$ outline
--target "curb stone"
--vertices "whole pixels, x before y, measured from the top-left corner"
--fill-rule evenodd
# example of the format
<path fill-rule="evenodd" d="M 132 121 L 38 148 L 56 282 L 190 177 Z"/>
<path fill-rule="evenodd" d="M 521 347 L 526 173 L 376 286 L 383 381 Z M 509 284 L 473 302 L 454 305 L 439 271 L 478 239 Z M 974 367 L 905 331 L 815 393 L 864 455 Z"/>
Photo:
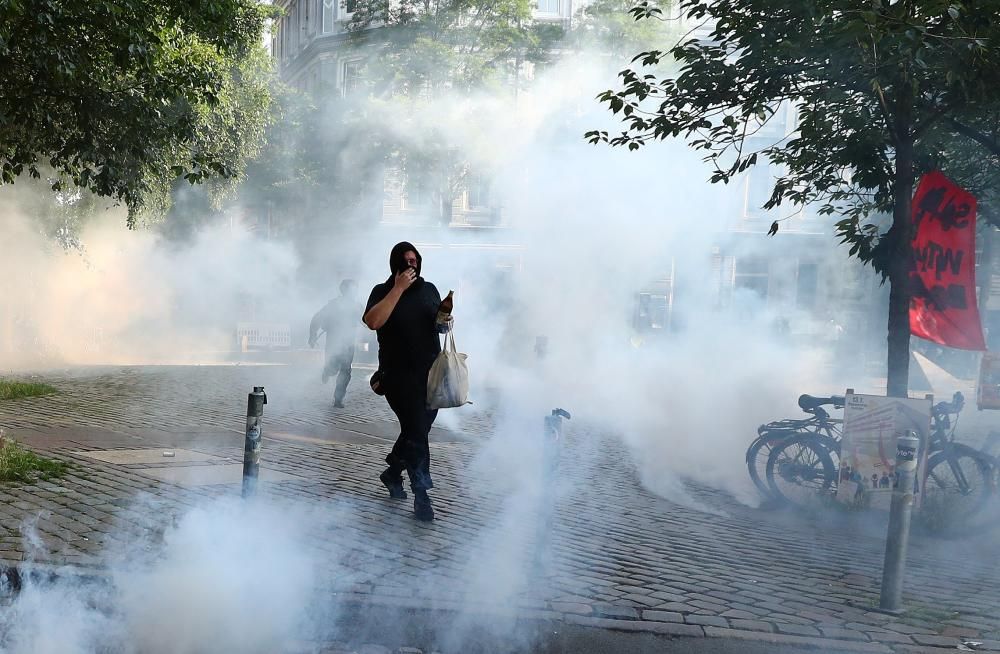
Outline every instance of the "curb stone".
<path fill-rule="evenodd" d="M 890 654 L 894 651 L 886 645 L 854 641 L 844 641 L 825 638 L 816 638 L 755 631 L 743 631 L 709 626 L 704 628 L 707 637 L 753 641 L 778 645 L 798 645 L 803 647 L 820 649 L 829 648 L 835 644 L 841 652 L 857 652 L 873 654 Z"/>
<path fill-rule="evenodd" d="M 895 651 L 899 654 L 943 654 L 946 652 L 951 652 L 960 651 L 953 647 L 938 647 L 919 645 L 902 645 L 897 647 Z M 994 649 L 976 648 L 974 651 L 997 651 Z"/>
<path fill-rule="evenodd" d="M 893 644 L 822 637 L 813 637 L 685 623 L 606 618 L 554 611 L 493 609 L 484 606 L 471 609 L 471 614 L 482 617 L 502 618 L 523 622 L 554 624 L 561 623 L 617 631 L 642 632 L 673 637 L 692 638 L 706 637 L 748 641 L 776 645 L 790 645 L 813 649 L 829 649 L 834 646 L 838 652 L 856 652 L 862 654 L 941 654 L 946 650 L 953 651 L 955 638 L 929 637 L 942 645 L 937 648 L 929 644 L 917 645 L 897 641 L 907 637 L 899 633 L 873 634 L 877 642 L 882 636 Z M 456 601 L 414 599 L 335 591 L 330 594 L 341 606 L 363 610 L 367 607 L 380 607 L 402 611 L 408 614 L 434 620 L 434 614 L 445 614 L 439 618 L 444 621 L 452 620 L 456 613 L 470 613 L 470 607 Z M 92 583 L 109 583 L 109 576 L 99 569 L 79 568 L 41 564 L 26 565 L 22 562 L 0 562 L 0 573 L 20 575 L 27 574 L 34 578 L 50 580 L 60 577 L 68 577 Z M 713 616 L 693 616 L 686 616 L 697 621 L 714 622 Z M 1000 650 L 1000 642 L 989 642 L 984 651 Z M 673 613 L 662 617 L 674 617 Z M 660 612 L 646 611 L 655 615 Z"/>
<path fill-rule="evenodd" d="M 606 618 L 595 618 L 583 616 L 570 615 L 564 617 L 564 622 L 575 625 L 622 631 L 638 631 L 672 636 L 701 637 L 705 635 L 701 626 L 664 622 L 656 622 L 640 620 L 622 620 Z"/>

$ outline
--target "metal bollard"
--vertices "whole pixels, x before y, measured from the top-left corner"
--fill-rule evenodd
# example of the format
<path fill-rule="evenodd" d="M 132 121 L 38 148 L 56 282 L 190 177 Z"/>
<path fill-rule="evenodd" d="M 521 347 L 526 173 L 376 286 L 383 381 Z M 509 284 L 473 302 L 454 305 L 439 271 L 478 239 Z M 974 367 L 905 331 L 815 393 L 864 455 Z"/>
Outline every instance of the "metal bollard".
<path fill-rule="evenodd" d="M 248 396 L 246 430 L 242 484 L 242 496 L 245 498 L 255 495 L 259 470 L 261 443 L 261 420 L 263 413 L 263 407 L 268 402 L 262 386 L 255 386 Z"/>
<path fill-rule="evenodd" d="M 558 466 L 558 450 L 562 436 L 562 418 L 571 419 L 570 413 L 560 408 L 555 408 L 544 420 L 545 439 L 544 448 L 546 469 L 548 473 L 552 471 Z"/>
<path fill-rule="evenodd" d="M 544 417 L 544 434 L 543 432 L 540 490 L 538 519 L 536 524 L 535 557 L 536 572 L 541 575 L 544 569 L 548 567 L 551 556 L 551 549 L 550 545 L 555 502 L 554 485 L 559 462 L 559 454 L 562 437 L 562 420 L 571 418 L 570 413 L 557 407 L 549 415 Z"/>
<path fill-rule="evenodd" d="M 884 562 L 880 599 L 880 609 L 887 612 L 901 613 L 903 580 L 905 575 L 906 556 L 913 503 L 919 441 L 914 432 L 907 432 L 897 438 L 897 446 L 894 489 L 891 504 Z"/>

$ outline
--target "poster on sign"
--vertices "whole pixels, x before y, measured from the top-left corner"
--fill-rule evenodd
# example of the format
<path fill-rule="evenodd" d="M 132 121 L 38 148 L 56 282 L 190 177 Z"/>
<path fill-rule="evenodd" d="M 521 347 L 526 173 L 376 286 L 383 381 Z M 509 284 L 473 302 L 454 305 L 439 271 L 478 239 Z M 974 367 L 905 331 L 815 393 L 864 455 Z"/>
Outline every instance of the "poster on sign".
<path fill-rule="evenodd" d="M 913 431 L 920 440 L 918 459 L 917 479 L 922 479 L 926 461 L 927 445 L 930 433 L 931 397 L 921 400 L 849 393 L 846 396 L 837 500 L 855 507 L 888 510 L 892 495 L 897 437 L 908 431 Z"/>
<path fill-rule="evenodd" d="M 910 275 L 912 294 L 909 316 L 911 333 L 926 340 L 953 348 L 982 351 L 986 348 L 977 302 L 975 272 L 977 199 L 936 170 L 922 177 L 912 201 L 913 236 L 912 241 L 913 258 Z"/>

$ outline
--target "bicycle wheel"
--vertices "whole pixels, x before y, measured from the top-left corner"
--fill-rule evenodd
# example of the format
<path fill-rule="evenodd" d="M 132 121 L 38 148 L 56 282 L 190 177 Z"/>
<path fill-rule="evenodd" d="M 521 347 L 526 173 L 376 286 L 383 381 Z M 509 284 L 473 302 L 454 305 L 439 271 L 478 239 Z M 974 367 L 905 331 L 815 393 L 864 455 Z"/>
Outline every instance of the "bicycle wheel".
<path fill-rule="evenodd" d="M 772 449 L 767 462 L 766 471 L 767 481 L 773 495 L 784 502 L 797 505 L 804 505 L 820 497 L 829 493 L 836 479 L 836 469 L 828 450 L 812 436 L 798 435 L 783 441 Z"/>
<path fill-rule="evenodd" d="M 746 453 L 746 462 L 749 474 L 758 491 L 766 498 L 772 498 L 773 494 L 765 479 L 767 462 L 773 448 L 784 440 L 803 433 L 787 429 L 773 429 L 762 432 L 751 444 Z"/>
<path fill-rule="evenodd" d="M 993 471 L 989 460 L 977 450 L 963 444 L 953 443 L 944 450 L 933 455 L 928 460 L 921 507 L 921 513 L 927 526 L 934 530 L 969 526 L 972 518 L 985 507 L 993 491 Z"/>
<path fill-rule="evenodd" d="M 758 437 L 751 444 L 746 453 L 746 462 L 749 475 L 755 486 L 762 495 L 766 498 L 771 498 L 771 491 L 763 477 L 765 473 L 767 459 L 772 449 L 772 443 L 767 437 Z"/>

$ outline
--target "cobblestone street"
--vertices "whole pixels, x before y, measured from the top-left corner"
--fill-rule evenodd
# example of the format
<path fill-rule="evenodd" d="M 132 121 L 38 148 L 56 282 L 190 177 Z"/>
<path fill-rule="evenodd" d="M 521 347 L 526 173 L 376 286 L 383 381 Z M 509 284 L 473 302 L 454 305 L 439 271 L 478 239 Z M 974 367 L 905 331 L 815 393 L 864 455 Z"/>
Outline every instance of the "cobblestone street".
<path fill-rule="evenodd" d="M 647 492 L 639 483 L 630 456 L 618 440 L 577 421 L 568 423 L 550 523 L 542 520 L 546 499 L 496 482 L 503 477 L 479 456 L 494 436 L 494 411 L 479 405 L 458 410 L 431 433 L 437 521 L 426 526 L 411 519 L 410 503 L 388 499 L 376 476 L 395 433 L 393 417 L 385 403 L 368 390 L 366 370 L 356 369 L 345 410 L 330 407 L 331 386 L 321 386 L 313 370 L 284 366 L 195 366 L 76 369 L 39 376 L 60 391 L 55 395 L 0 403 L 0 427 L 28 447 L 74 464 L 64 478 L 4 488 L 0 497 L 0 560 L 6 564 L 70 564 L 100 574 L 112 555 L 137 538 L 155 537 L 175 516 L 217 498 L 239 496 L 239 479 L 207 484 L 196 469 L 232 470 L 241 464 L 246 393 L 256 384 L 266 388 L 262 494 L 280 505 L 311 507 L 319 517 L 308 527 L 309 543 L 330 566 L 316 574 L 332 603 L 398 610 L 433 610 L 459 616 L 500 614 L 525 620 L 668 636 L 738 638 L 747 642 L 824 647 L 835 651 L 912 652 L 959 648 L 969 638 L 981 649 L 1000 650 L 1000 587 L 994 534 L 970 534 L 948 541 L 913 535 L 905 600 L 910 613 L 898 618 L 871 610 L 878 602 L 884 528 L 846 514 L 800 514 L 747 507 L 710 488 L 690 487 L 706 511 L 680 506 Z M 103 451 L 146 450 L 153 458 L 121 461 Z M 29 549 L 26 524 L 37 531 L 45 547 Z"/>

